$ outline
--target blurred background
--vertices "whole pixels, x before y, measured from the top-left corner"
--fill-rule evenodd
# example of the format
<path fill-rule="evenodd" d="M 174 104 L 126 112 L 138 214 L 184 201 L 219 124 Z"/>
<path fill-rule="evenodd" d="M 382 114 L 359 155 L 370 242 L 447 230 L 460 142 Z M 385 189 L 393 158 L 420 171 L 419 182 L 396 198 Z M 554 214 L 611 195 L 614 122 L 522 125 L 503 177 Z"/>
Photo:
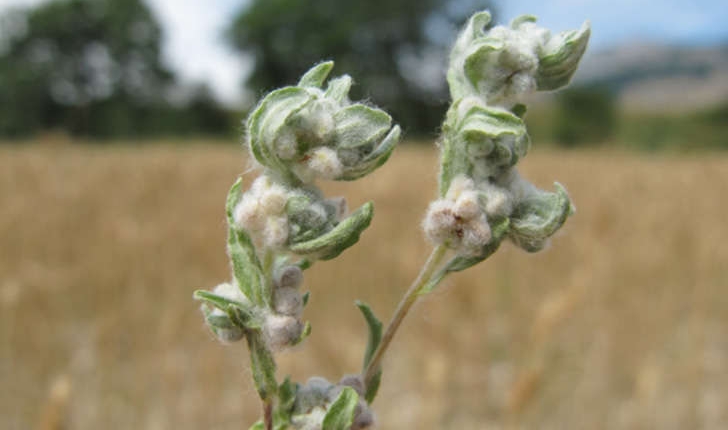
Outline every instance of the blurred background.
<path fill-rule="evenodd" d="M 259 415 L 243 345 L 221 346 L 208 334 L 191 293 L 228 279 L 223 202 L 229 185 L 251 165 L 240 148 L 242 121 L 264 92 L 296 81 L 302 72 L 323 58 L 336 60 L 334 73 L 354 76 L 353 98 L 364 98 L 389 111 L 406 132 L 405 141 L 382 170 L 357 183 L 323 185 L 327 193 L 347 196 L 351 207 L 374 199 L 378 214 L 358 246 L 306 273 L 312 299 L 305 316 L 313 323 L 313 334 L 302 347 L 281 357 L 280 372 L 302 381 L 314 373 L 334 380 L 359 368 L 366 330 L 352 302 L 363 298 L 385 321 L 428 252 L 418 226 L 428 202 L 435 194 L 437 155 L 434 144 L 448 99 L 444 76 L 448 50 L 460 25 L 472 12 L 489 7 L 499 24 L 525 13 L 537 14 L 542 25 L 556 31 L 578 28 L 585 19 L 591 20 L 594 37 L 570 88 L 532 98 L 526 120 L 535 145 L 520 170 L 542 188 L 557 180 L 568 187 L 578 211 L 547 251 L 530 256 L 506 244 L 492 260 L 451 279 L 413 312 L 387 360 L 381 393 L 374 405 L 381 428 L 456 429 L 728 429 L 728 228 L 725 223 L 728 165 L 728 2 L 708 0 L 689 3 L 670 0 L 627 1 L 331 0 L 0 0 L 0 403 L 0 429 L 220 429 L 247 428 Z"/>

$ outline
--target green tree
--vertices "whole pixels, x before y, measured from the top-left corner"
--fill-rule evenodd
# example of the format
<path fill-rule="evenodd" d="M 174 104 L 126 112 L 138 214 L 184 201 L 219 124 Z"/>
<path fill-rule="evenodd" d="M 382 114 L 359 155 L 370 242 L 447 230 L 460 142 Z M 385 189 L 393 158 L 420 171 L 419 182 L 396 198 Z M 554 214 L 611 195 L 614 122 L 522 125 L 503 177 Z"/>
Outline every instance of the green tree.
<path fill-rule="evenodd" d="M 368 98 L 393 114 L 394 118 L 410 132 L 432 132 L 439 123 L 446 108 L 448 98 L 444 73 L 447 52 L 456 30 L 473 11 L 492 8 L 492 2 L 485 0 L 275 0 L 253 0 L 240 10 L 228 29 L 228 39 L 236 50 L 252 55 L 256 64 L 246 84 L 258 92 L 285 85 L 294 84 L 302 73 L 318 61 L 335 60 L 338 72 L 350 74 L 358 84 L 353 90 L 353 98 Z"/>
<path fill-rule="evenodd" d="M 603 142 L 614 136 L 617 123 L 617 108 L 614 94 L 607 89 L 597 86 L 581 86 L 567 89 L 557 96 L 557 113 L 554 136 L 558 143 L 567 146 L 576 146 L 586 144 L 594 144 Z"/>
<path fill-rule="evenodd" d="M 41 128 L 63 128 L 75 134 L 109 135 L 138 133 L 138 119 L 153 106 L 162 103 L 165 90 L 173 81 L 173 75 L 162 63 L 160 53 L 162 30 L 154 16 L 142 0 L 55 0 L 27 10 L 17 9 L 4 17 L 0 33 L 0 134 L 11 135 L 27 134 Z"/>

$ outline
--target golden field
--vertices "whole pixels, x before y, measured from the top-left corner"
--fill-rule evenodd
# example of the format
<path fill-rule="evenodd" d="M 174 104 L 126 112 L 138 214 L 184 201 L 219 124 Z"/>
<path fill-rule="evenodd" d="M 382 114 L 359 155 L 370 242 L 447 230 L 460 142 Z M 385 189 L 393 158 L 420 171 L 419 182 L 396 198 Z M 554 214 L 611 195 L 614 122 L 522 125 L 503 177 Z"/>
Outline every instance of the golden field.
<path fill-rule="evenodd" d="M 452 278 L 413 310 L 385 360 L 383 385 L 375 404 L 380 429 L 727 429 L 728 419 L 728 154 L 650 156 L 606 151 L 564 153 L 537 148 L 519 166 L 524 175 L 545 188 L 555 179 L 567 186 L 578 210 L 544 253 L 527 254 L 507 244 L 489 261 Z M 223 346 L 211 337 L 191 296 L 194 289 L 211 287 L 228 279 L 223 206 L 228 187 L 248 166 L 238 146 L 200 144 L 131 146 L 34 145 L 0 146 L 0 429 L 242 429 L 256 420 L 259 412 L 243 344 Z M 365 325 L 352 302 L 358 298 L 370 303 L 384 321 L 430 251 L 419 230 L 419 221 L 435 189 L 437 160 L 433 149 L 400 147 L 387 165 L 362 182 L 325 185 L 330 195 L 346 195 L 352 208 L 370 198 L 376 205 L 375 219 L 358 244 L 333 261 L 320 263 L 307 272 L 306 285 L 312 294 L 305 316 L 313 324 L 313 335 L 296 350 L 280 356 L 279 375 L 292 374 L 299 382 L 316 373 L 332 380 L 359 370 L 365 339 Z"/>

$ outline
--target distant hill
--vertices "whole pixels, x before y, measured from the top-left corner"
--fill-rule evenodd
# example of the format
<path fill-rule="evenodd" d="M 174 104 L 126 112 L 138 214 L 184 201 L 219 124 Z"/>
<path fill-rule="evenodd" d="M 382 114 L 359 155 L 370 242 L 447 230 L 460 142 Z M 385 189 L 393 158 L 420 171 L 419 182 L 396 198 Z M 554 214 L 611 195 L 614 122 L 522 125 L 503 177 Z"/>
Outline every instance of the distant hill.
<path fill-rule="evenodd" d="M 631 44 L 611 49 L 600 51 L 588 51 L 574 79 L 573 85 L 600 85 L 616 93 L 621 107 L 630 110 L 652 110 L 662 112 L 677 112 L 714 106 L 718 104 L 728 102 L 728 44 L 712 47 L 669 46 L 653 44 Z"/>

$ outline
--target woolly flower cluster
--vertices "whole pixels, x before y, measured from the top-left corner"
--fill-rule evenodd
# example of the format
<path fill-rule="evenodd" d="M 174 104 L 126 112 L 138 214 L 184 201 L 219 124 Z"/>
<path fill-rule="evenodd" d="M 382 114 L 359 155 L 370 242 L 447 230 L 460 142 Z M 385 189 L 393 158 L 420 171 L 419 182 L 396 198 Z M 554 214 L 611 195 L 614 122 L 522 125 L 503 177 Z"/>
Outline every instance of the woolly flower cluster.
<path fill-rule="evenodd" d="M 432 202 L 429 207 L 423 223 L 423 228 L 428 239 L 436 245 L 444 245 L 456 251 L 459 255 L 468 256 L 478 256 L 483 252 L 483 248 L 491 242 L 492 235 L 489 219 L 502 219 L 509 216 L 513 210 L 513 194 L 506 188 L 486 181 L 477 184 L 470 178 L 462 175 L 457 177 L 452 181 L 445 197 Z"/>
<path fill-rule="evenodd" d="M 512 21 L 509 26 L 496 26 L 488 31 L 484 30 L 492 18 L 486 11 L 473 16 L 455 44 L 451 56 L 451 66 L 448 72 L 448 79 L 454 99 L 460 98 L 468 93 L 480 95 L 490 105 L 511 108 L 525 96 L 537 90 L 553 90 L 566 84 L 571 78 L 586 47 L 590 31 L 588 22 L 584 24 L 580 30 L 560 33 L 553 36 L 550 31 L 535 24 L 536 18 L 529 15 L 524 15 Z"/>
<path fill-rule="evenodd" d="M 289 223 L 285 210 L 286 204 L 291 194 L 282 186 L 274 182 L 267 175 L 260 175 L 252 184 L 248 192 L 244 193 L 242 198 L 236 207 L 233 216 L 236 224 L 250 233 L 258 244 L 268 248 L 277 249 L 285 245 L 288 238 Z"/>
<path fill-rule="evenodd" d="M 287 87 L 274 91 L 265 97 L 252 113 L 247 123 L 248 145 L 256 161 L 281 181 L 292 185 L 311 184 L 318 178 L 328 180 L 354 180 L 371 172 L 387 161 L 399 138 L 400 130 L 398 126 L 392 127 L 392 119 L 386 112 L 362 103 L 352 103 L 347 96 L 353 80 L 346 75 L 331 80 L 324 89 L 323 84 L 333 66 L 333 62 L 326 62 L 315 66 L 304 75 L 296 86 Z"/>
<path fill-rule="evenodd" d="M 480 72 L 490 79 L 478 81 L 478 91 L 482 94 L 489 94 L 495 105 L 501 103 L 508 105 L 524 96 L 534 92 L 537 88 L 536 75 L 538 68 L 539 60 L 537 52 L 546 41 L 550 31 L 529 22 L 523 24 L 517 29 L 504 26 L 496 26 L 490 30 L 489 37 L 499 39 L 502 44 L 502 50 L 497 61 L 490 61 L 484 64 L 484 69 Z"/>
<path fill-rule="evenodd" d="M 374 415 L 364 399 L 364 385 L 359 375 L 346 375 L 336 385 L 321 377 L 312 377 L 303 385 L 299 387 L 293 409 L 292 422 L 295 428 L 303 430 L 321 430 L 327 410 L 344 388 L 350 387 L 358 394 L 359 398 L 354 411 L 351 430 L 362 430 L 374 427 Z"/>
<path fill-rule="evenodd" d="M 485 212 L 480 208 L 479 195 L 472 180 L 463 176 L 459 176 L 453 180 L 445 197 L 430 203 L 423 227 L 428 238 L 437 245 L 444 244 L 456 250 L 460 255 L 478 255 L 491 238 L 491 232 Z"/>
<path fill-rule="evenodd" d="M 213 289 L 212 293 L 234 304 L 237 309 L 245 309 L 247 313 L 246 318 L 257 321 L 260 326 L 264 341 L 269 348 L 274 351 L 279 351 L 290 345 L 296 344 L 301 337 L 305 326 L 301 319 L 303 308 L 303 297 L 299 290 L 303 280 L 302 270 L 296 266 L 283 266 L 277 270 L 275 275 L 272 302 L 272 309 L 254 306 L 237 285 L 226 283 L 220 284 Z M 207 304 L 203 304 L 203 312 L 210 327 L 218 339 L 225 343 L 231 343 L 241 340 L 245 335 L 244 329 L 231 318 L 230 314 L 217 307 L 210 308 Z"/>
<path fill-rule="evenodd" d="M 285 266 L 275 271 L 274 277 L 273 300 L 272 306 L 274 311 L 265 316 L 263 328 L 263 336 L 269 348 L 274 351 L 280 351 L 298 342 L 304 330 L 305 326 L 301 319 L 303 308 L 303 297 L 299 290 L 303 280 L 303 274 L 299 266 Z"/>

